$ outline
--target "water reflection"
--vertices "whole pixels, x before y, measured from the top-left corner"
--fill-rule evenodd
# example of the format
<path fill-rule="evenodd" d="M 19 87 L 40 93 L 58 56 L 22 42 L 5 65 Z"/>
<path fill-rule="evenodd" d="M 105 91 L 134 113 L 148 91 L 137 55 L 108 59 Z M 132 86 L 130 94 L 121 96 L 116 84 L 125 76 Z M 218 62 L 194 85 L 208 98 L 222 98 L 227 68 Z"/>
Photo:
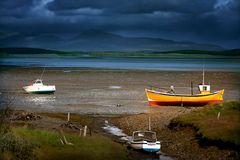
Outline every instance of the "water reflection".
<path fill-rule="evenodd" d="M 123 87 L 121 86 L 109 86 L 110 89 L 121 89 Z"/>
<path fill-rule="evenodd" d="M 50 95 L 42 95 L 44 96 L 38 95 L 31 95 L 30 97 L 26 97 L 26 101 L 28 102 L 32 102 L 36 105 L 43 105 L 45 104 L 54 103 L 56 99 L 56 96 Z"/>
<path fill-rule="evenodd" d="M 118 137 L 122 140 L 127 141 L 131 140 L 132 138 L 133 137 L 126 135 L 128 134 L 123 133 L 123 131 L 115 126 L 109 124 L 108 121 L 105 121 L 105 126 L 102 128 L 105 130 L 109 133 Z"/>

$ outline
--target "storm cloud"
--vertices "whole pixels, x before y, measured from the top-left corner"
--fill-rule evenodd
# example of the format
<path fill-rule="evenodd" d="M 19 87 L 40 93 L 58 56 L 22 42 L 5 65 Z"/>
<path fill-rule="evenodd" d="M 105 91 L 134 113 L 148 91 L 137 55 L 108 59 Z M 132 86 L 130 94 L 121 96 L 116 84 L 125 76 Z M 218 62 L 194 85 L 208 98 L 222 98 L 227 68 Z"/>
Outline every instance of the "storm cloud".
<path fill-rule="evenodd" d="M 240 41 L 240 4 L 239 0 L 160 0 L 112 0 L 110 1 L 96 0 L 19 0 L 0 0 L 0 27 L 1 37 L 9 36 L 14 34 L 28 37 L 31 36 L 39 36 L 48 34 L 55 35 L 62 37 L 70 37 L 91 29 L 99 30 L 118 34 L 131 37 L 155 37 L 183 41 L 191 41 L 201 43 L 210 43 L 220 45 L 227 48 L 234 48 L 239 47 Z"/>

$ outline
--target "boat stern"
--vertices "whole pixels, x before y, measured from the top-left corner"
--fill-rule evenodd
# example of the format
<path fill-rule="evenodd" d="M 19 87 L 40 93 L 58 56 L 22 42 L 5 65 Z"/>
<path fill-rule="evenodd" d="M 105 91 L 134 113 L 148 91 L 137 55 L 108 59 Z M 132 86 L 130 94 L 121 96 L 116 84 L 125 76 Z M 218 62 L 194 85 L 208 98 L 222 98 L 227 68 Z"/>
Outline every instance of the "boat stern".
<path fill-rule="evenodd" d="M 143 144 L 143 150 L 149 152 L 158 152 L 161 148 L 160 142 L 158 141 L 154 142 L 150 142 Z"/>

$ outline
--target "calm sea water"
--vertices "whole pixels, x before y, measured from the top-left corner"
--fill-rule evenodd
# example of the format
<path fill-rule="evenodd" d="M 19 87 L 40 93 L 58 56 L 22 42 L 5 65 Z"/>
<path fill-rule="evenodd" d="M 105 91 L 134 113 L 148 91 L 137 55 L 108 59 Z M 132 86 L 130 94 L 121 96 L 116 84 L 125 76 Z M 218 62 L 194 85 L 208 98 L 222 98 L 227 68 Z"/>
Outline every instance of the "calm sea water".
<path fill-rule="evenodd" d="M 157 58 L 102 58 L 56 58 L 50 57 L 52 58 L 46 57 L 42 58 L 36 57 L 24 57 L 26 58 L 18 57 L 9 57 L 5 58 L 0 58 L 0 65 L 18 66 L 25 67 L 73 67 L 94 68 L 117 69 L 129 69 L 152 70 L 202 70 L 204 65 L 208 70 L 225 70 L 240 71 L 240 59 L 219 59 L 215 58 L 207 59 L 191 59 L 185 58 L 181 59 L 177 58 L 167 58 L 163 59 Z"/>

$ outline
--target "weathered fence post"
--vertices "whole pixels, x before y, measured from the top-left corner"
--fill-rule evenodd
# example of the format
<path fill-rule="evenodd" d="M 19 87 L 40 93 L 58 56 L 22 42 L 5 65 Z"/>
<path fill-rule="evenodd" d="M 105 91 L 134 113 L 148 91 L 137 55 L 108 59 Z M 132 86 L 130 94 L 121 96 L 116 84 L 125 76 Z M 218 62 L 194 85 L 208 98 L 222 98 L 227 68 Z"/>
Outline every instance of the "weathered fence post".
<path fill-rule="evenodd" d="M 217 119 L 221 118 L 220 117 L 221 112 L 218 112 Z"/>
<path fill-rule="evenodd" d="M 68 112 L 67 122 L 71 121 L 70 120 L 70 112 Z"/>
<path fill-rule="evenodd" d="M 87 126 L 85 124 L 84 128 L 84 132 L 83 135 L 85 138 L 87 131 Z"/>

